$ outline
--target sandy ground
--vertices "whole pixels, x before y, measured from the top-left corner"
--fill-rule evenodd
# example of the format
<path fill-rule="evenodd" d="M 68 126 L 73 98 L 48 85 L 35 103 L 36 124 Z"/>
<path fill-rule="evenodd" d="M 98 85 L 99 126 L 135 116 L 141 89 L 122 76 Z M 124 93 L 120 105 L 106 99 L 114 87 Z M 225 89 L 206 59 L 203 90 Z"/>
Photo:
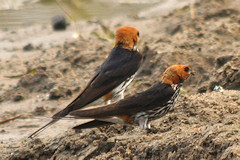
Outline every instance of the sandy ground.
<path fill-rule="evenodd" d="M 54 32 L 50 25 L 36 25 L 16 30 L 2 30 L 0 49 L 1 53 L 0 70 L 0 120 L 0 154 L 3 159 L 133 159 L 240 159 L 240 50 L 240 13 L 238 0 L 227 1 L 213 0 L 207 2 L 199 0 L 193 6 L 186 6 L 163 16 L 146 12 L 144 14 L 101 21 L 79 22 L 81 38 L 73 39 L 75 29 L 72 24 L 66 31 Z M 158 120 L 151 122 L 155 131 L 148 133 L 133 126 L 116 125 L 80 131 L 76 133 L 70 129 L 75 125 L 84 122 L 65 118 L 57 123 L 32 140 L 25 138 L 38 128 L 48 122 L 52 114 L 64 107 L 74 99 L 84 87 L 95 71 L 108 55 L 114 42 L 107 32 L 103 32 L 102 24 L 114 32 L 120 25 L 130 25 L 139 29 L 141 38 L 138 47 L 145 56 L 145 61 L 136 78 L 128 88 L 126 96 L 145 90 L 152 84 L 160 79 L 162 73 L 170 65 L 178 63 L 190 65 L 195 72 L 195 76 L 188 79 L 184 85 L 178 102 L 170 113 Z M 103 100 L 98 100 L 91 105 L 101 104 Z M 10 118 L 14 120 L 3 121 Z"/>

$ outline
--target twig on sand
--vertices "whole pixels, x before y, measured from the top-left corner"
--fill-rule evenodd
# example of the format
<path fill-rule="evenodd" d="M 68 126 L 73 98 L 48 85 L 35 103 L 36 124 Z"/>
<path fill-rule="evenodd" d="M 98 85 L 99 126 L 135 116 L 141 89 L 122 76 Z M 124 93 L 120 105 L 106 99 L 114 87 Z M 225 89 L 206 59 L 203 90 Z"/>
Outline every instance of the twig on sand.
<path fill-rule="evenodd" d="M 2 120 L 1 119 L 0 124 L 2 124 L 6 123 L 10 121 L 21 117 L 21 115 L 15 115 L 17 116 L 13 116 L 8 118 L 4 120 Z"/>

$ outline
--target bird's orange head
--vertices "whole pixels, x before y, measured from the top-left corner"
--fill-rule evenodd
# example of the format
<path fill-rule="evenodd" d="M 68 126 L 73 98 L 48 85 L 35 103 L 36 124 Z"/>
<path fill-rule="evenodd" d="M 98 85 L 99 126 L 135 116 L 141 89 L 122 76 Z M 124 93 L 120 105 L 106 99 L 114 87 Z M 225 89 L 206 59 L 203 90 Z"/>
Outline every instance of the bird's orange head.
<path fill-rule="evenodd" d="M 164 73 L 163 72 L 162 82 L 165 83 L 172 85 L 173 84 L 177 84 L 184 81 L 186 79 L 190 76 L 191 72 L 191 68 L 187 65 L 173 65 L 169 67 L 168 67 Z"/>
<path fill-rule="evenodd" d="M 139 31 L 135 28 L 127 26 L 123 26 L 117 29 L 116 34 L 115 47 L 119 46 L 123 48 L 132 50 L 138 41 L 139 35 Z"/>

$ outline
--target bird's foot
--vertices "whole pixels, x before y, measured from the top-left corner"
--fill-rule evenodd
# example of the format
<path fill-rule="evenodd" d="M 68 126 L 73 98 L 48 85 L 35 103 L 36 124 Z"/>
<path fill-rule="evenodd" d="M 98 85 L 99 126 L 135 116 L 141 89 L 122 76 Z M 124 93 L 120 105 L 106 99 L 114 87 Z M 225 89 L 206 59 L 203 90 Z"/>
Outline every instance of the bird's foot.
<path fill-rule="evenodd" d="M 152 128 L 147 128 L 146 130 L 147 134 L 155 134 L 159 132 L 159 130 L 153 126 L 150 127 Z"/>

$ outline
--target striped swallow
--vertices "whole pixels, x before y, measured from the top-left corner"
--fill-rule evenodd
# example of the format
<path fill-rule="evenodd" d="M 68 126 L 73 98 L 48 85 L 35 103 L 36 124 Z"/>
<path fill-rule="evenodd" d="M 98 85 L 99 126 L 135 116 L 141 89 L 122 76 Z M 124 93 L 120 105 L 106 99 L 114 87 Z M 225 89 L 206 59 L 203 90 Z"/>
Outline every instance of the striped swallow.
<path fill-rule="evenodd" d="M 149 121 L 151 121 L 159 118 L 166 114 L 174 105 L 179 95 L 180 89 L 184 80 L 188 78 L 191 73 L 191 68 L 187 65 L 173 65 L 166 69 L 163 75 L 161 80 L 148 89 L 142 92 L 111 104 L 95 108 L 89 109 L 89 108 L 77 110 L 69 113 L 75 118 L 86 119 L 93 119 L 92 121 L 76 126 L 72 129 L 81 129 L 97 127 L 114 124 L 114 123 L 138 125 L 141 129 L 150 129 Z"/>
<path fill-rule="evenodd" d="M 85 88 L 75 100 L 74 100 L 65 108 L 52 116 L 52 120 L 47 124 L 30 135 L 29 138 L 31 138 L 38 134 L 49 126 L 53 124 L 63 117 L 69 114 L 69 112 L 82 108 L 101 97 L 103 97 L 105 101 L 109 101 L 113 98 L 120 97 L 119 99 L 123 98 L 123 93 L 126 88 L 132 80 L 135 74 L 139 68 L 143 60 L 143 55 L 135 48 L 139 38 L 139 31 L 135 28 L 127 26 L 123 26 L 118 29 L 115 36 L 115 45 L 107 59 L 104 62 L 99 68 L 95 74 L 89 82 Z"/>

